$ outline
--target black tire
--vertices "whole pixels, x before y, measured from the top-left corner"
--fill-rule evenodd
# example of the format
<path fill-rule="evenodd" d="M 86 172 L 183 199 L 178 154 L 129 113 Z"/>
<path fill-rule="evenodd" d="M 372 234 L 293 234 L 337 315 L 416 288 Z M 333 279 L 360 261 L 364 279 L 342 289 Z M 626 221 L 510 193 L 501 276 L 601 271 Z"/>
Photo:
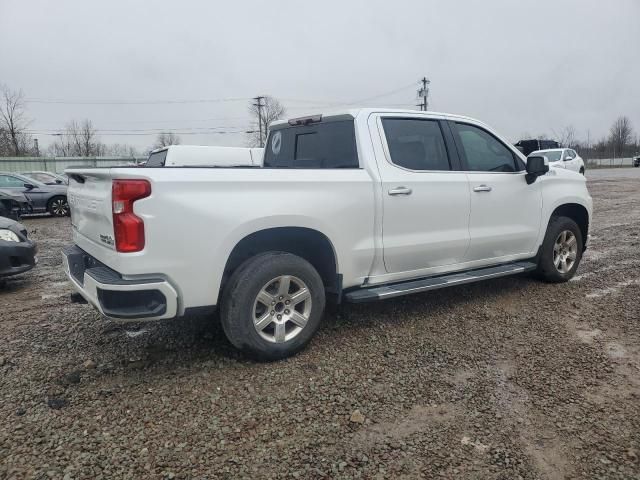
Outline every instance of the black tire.
<path fill-rule="evenodd" d="M 552 283 L 559 283 L 566 282 L 573 277 L 579 265 L 582 256 L 584 243 L 581 230 L 575 221 L 567 217 L 559 216 L 555 216 L 550 219 L 543 243 L 535 276 L 540 279 Z M 561 234 L 568 231 L 572 233 L 576 240 L 576 257 L 571 267 L 565 272 L 560 271 L 554 263 L 554 249 L 556 242 Z"/>
<path fill-rule="evenodd" d="M 267 361 L 279 360 L 293 355 L 305 347 L 318 329 L 325 308 L 325 294 L 323 282 L 315 268 L 307 261 L 292 254 L 281 252 L 267 252 L 248 259 L 232 274 L 225 286 L 222 293 L 220 314 L 222 327 L 228 339 L 235 347 L 256 360 Z M 259 333 L 254 324 L 257 308 L 263 308 L 261 303 L 256 304 L 258 295 L 270 281 L 281 276 L 292 276 L 305 284 L 310 294 L 310 310 L 306 324 L 290 339 L 277 344 L 262 337 L 267 333 Z M 267 325 L 267 330 L 272 327 L 275 335 L 275 323 Z M 295 329 L 298 325 L 287 322 Z M 273 307 L 286 308 L 279 304 Z"/>
<path fill-rule="evenodd" d="M 69 216 L 70 212 L 70 208 L 68 204 L 66 196 L 55 196 L 50 199 L 47 205 L 47 211 L 53 216 L 60 217 Z"/>

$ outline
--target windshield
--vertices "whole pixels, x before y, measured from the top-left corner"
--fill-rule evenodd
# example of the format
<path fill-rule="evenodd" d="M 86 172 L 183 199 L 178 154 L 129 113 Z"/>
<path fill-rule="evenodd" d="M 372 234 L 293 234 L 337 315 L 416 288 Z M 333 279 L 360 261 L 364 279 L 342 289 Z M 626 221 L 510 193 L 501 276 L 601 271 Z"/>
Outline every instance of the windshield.
<path fill-rule="evenodd" d="M 28 173 L 24 173 L 24 175 L 30 178 L 43 183 L 51 182 L 55 182 L 56 178 L 55 176 L 47 173 L 35 172 L 26 172 Z"/>
<path fill-rule="evenodd" d="M 161 167 L 165 165 L 166 158 L 168 150 L 167 149 L 156 152 L 152 152 L 149 157 L 145 165 L 147 167 Z"/>
<path fill-rule="evenodd" d="M 29 183 L 35 186 L 42 187 L 46 187 L 47 185 L 37 180 L 37 179 L 22 175 L 15 175 L 15 177 L 19 178 L 26 183 Z"/>
<path fill-rule="evenodd" d="M 542 151 L 534 152 L 529 156 L 546 156 L 549 162 L 553 162 L 561 160 L 562 154 L 562 150 L 553 150 L 549 151 Z"/>

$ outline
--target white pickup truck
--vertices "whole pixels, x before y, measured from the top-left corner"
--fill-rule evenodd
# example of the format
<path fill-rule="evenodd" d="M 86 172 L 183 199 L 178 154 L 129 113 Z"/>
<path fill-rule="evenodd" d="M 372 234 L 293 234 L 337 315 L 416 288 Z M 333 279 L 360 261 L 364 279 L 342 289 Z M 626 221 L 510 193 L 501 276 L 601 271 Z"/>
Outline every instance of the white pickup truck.
<path fill-rule="evenodd" d="M 232 344 L 258 359 L 284 358 L 302 349 L 318 329 L 327 300 L 360 303 L 529 271 L 548 282 L 565 282 L 575 274 L 587 242 L 592 204 L 583 175 L 549 167 L 545 157 L 525 157 L 488 126 L 470 118 L 446 114 L 380 109 L 360 109 L 277 122 L 271 126 L 262 167 L 79 168 L 66 170 L 71 179 L 68 192 L 75 244 L 64 250 L 64 267 L 75 288 L 106 317 L 123 320 L 154 320 L 212 311 L 218 307 L 223 328 Z"/>

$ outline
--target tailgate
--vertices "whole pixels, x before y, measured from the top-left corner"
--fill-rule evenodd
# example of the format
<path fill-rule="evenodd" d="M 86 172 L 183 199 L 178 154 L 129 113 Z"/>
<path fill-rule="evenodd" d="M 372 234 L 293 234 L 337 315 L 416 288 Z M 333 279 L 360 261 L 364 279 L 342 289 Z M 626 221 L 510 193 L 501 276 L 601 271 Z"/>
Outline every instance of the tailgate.
<path fill-rule="evenodd" d="M 75 236 L 79 235 L 92 242 L 115 251 L 111 200 L 112 194 L 112 180 L 109 169 L 95 169 L 87 170 L 73 169 L 67 171 L 70 178 L 67 196 L 71 210 L 71 220 Z"/>

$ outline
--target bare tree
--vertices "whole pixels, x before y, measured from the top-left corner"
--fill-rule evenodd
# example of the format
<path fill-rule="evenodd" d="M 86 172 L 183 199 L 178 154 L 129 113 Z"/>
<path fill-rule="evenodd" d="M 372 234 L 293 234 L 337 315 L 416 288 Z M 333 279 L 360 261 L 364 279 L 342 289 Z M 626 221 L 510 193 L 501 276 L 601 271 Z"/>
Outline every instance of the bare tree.
<path fill-rule="evenodd" d="M 261 96 L 261 105 L 260 112 L 256 102 L 252 102 L 249 107 L 249 112 L 253 118 L 252 129 L 248 140 L 249 146 L 256 147 L 260 147 L 264 145 L 267 135 L 269 125 L 274 121 L 283 118 L 286 114 L 286 109 L 275 97 L 269 96 Z"/>
<path fill-rule="evenodd" d="M 5 85 L 0 85 L 0 135 L 2 138 L 0 145 L 3 149 L 1 154 L 20 156 L 28 153 L 32 149 L 33 143 L 31 136 L 25 131 L 30 122 L 26 114 L 24 95 L 22 90 L 16 91 L 11 89 Z"/>
<path fill-rule="evenodd" d="M 14 150 L 10 135 L 4 128 L 0 127 L 0 156 L 8 156 L 13 155 Z"/>
<path fill-rule="evenodd" d="M 116 144 L 106 145 L 105 148 L 105 155 L 109 155 L 125 157 L 137 157 L 138 153 L 137 149 L 131 145 L 115 143 Z"/>
<path fill-rule="evenodd" d="M 552 131 L 554 136 L 561 146 L 569 148 L 577 148 L 577 141 L 575 128 L 571 125 L 568 125 L 559 132 Z"/>
<path fill-rule="evenodd" d="M 172 132 L 163 132 L 158 135 L 154 144 L 153 149 L 161 148 L 172 145 L 180 145 L 181 141 L 180 137 Z"/>
<path fill-rule="evenodd" d="M 610 130 L 609 141 L 610 146 L 613 150 L 614 156 L 623 156 L 628 145 L 630 144 L 633 137 L 633 132 L 630 120 L 625 116 L 621 116 L 616 119 Z"/>
<path fill-rule="evenodd" d="M 58 135 L 58 140 L 49 148 L 50 152 L 58 156 L 71 156 L 94 157 L 103 155 L 105 152 L 105 145 L 99 141 L 96 130 L 90 119 L 86 119 L 79 123 L 74 120 L 68 123 L 63 132 Z"/>

